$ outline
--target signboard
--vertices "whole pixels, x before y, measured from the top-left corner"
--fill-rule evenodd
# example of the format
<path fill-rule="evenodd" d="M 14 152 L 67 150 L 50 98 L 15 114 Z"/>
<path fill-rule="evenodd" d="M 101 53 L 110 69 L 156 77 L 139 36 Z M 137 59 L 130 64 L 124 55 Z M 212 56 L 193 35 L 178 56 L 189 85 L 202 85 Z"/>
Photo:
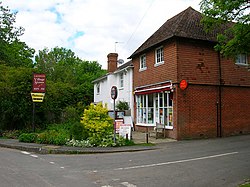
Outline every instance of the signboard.
<path fill-rule="evenodd" d="M 46 89 L 46 75 L 44 74 L 38 74 L 34 73 L 33 76 L 33 81 L 32 92 L 45 93 Z"/>
<path fill-rule="evenodd" d="M 117 97 L 117 92 L 118 94 L 117 87 L 116 86 L 112 86 L 111 91 L 111 97 L 114 101 Z"/>
<path fill-rule="evenodd" d="M 180 81 L 180 85 L 179 85 L 181 90 L 185 90 L 188 86 L 188 82 L 184 79 Z"/>
<path fill-rule="evenodd" d="M 122 136 L 124 138 L 128 138 L 130 141 L 131 137 L 131 125 L 129 124 L 121 124 L 119 128 L 119 136 Z"/>
<path fill-rule="evenodd" d="M 45 95 L 45 93 L 31 93 L 32 101 L 35 102 L 43 102 L 43 99 Z"/>
<path fill-rule="evenodd" d="M 116 119 L 115 122 L 115 131 L 118 135 L 120 128 L 120 127 L 123 123 L 124 125 L 124 120 L 122 119 Z"/>

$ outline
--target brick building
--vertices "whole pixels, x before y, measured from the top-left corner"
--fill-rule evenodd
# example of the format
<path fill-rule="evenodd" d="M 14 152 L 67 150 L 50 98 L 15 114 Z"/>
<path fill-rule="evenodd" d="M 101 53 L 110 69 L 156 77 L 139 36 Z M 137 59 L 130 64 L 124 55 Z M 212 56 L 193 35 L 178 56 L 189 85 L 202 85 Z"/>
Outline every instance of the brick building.
<path fill-rule="evenodd" d="M 202 15 L 190 7 L 167 21 L 150 37 L 130 56 L 134 65 L 133 76 L 135 122 L 136 129 L 141 130 L 147 127 L 153 128 L 157 122 L 165 125 L 167 136 L 178 140 L 192 138 L 216 137 L 250 133 L 250 71 L 248 63 L 250 59 L 246 54 L 239 54 L 236 58 L 236 60 L 224 58 L 217 52 L 213 49 L 216 43 L 216 32 L 210 34 L 205 32 L 200 22 Z M 180 83 L 184 79 L 188 84 L 186 89 L 180 89 Z"/>

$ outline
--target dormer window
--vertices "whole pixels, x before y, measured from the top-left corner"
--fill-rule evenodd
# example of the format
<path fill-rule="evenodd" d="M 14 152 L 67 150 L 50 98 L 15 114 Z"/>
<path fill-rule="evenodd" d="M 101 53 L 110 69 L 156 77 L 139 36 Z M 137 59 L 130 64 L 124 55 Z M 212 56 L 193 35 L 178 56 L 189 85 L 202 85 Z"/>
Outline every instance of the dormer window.
<path fill-rule="evenodd" d="M 163 47 L 160 47 L 156 49 L 155 52 L 155 66 L 157 66 L 164 63 L 164 56 Z"/>
<path fill-rule="evenodd" d="M 248 64 L 247 59 L 247 55 L 244 53 L 242 54 L 237 55 L 236 60 L 236 64 L 245 65 L 247 65 Z"/>

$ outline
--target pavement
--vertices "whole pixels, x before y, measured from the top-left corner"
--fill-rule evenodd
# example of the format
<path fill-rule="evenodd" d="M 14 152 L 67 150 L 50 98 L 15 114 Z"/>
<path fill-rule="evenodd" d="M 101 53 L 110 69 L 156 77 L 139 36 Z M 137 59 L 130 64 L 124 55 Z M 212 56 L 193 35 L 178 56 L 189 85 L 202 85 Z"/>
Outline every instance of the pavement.
<path fill-rule="evenodd" d="M 98 147 L 86 148 L 82 147 L 60 146 L 43 144 L 29 143 L 20 142 L 16 139 L 0 139 L 0 147 L 10 148 L 15 149 L 42 154 L 87 154 L 106 153 L 125 152 L 144 151 L 149 150 L 160 149 L 161 145 L 164 144 L 175 141 L 175 140 L 170 139 L 166 138 L 158 138 L 156 139 L 154 134 L 150 134 L 150 136 L 147 136 L 147 134 L 142 132 L 132 131 L 132 139 L 135 143 L 136 145 L 131 146 L 111 147 Z"/>

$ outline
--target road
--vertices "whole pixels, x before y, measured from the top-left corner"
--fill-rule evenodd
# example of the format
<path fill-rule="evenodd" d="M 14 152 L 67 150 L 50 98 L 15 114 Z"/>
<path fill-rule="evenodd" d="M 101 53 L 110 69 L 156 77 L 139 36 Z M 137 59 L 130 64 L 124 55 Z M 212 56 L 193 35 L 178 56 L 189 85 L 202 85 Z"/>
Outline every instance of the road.
<path fill-rule="evenodd" d="M 217 186 L 229 186 L 236 187 L 246 179 L 250 179 L 250 135 L 217 139 L 184 141 L 167 143 L 160 146 L 160 149 L 148 151 L 119 153 L 76 155 L 41 155 L 18 150 L 4 148 L 0 148 L 0 187 L 10 186 L 29 187 L 29 186 L 42 187 L 58 186 L 63 187 L 147 187 L 165 187 L 169 186 L 173 187 L 186 186 L 184 187 Z"/>

